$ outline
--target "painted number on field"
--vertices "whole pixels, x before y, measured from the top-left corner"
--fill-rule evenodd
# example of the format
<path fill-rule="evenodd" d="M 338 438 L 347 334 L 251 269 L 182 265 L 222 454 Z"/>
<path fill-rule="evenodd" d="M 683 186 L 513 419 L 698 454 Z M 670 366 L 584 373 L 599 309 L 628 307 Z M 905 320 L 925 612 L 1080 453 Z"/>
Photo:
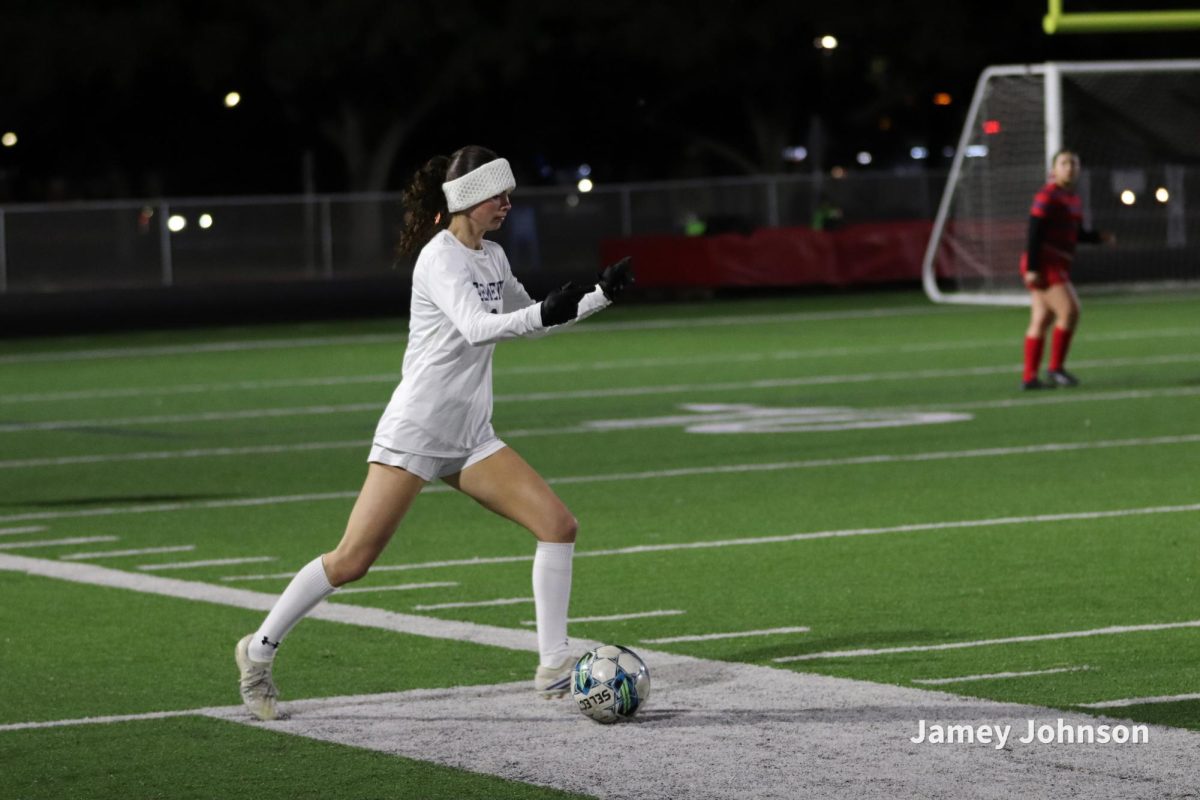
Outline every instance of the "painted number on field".
<path fill-rule="evenodd" d="M 601 420 L 584 423 L 584 427 L 600 430 L 618 430 L 665 427 L 682 427 L 689 433 L 712 434 L 765 433 L 831 431 L 938 424 L 971 420 L 971 414 L 948 412 L 920 412 L 879 409 L 861 409 L 830 407 L 806 407 L 776 408 L 747 404 L 681 404 L 679 408 L 686 414 L 638 419 Z"/>

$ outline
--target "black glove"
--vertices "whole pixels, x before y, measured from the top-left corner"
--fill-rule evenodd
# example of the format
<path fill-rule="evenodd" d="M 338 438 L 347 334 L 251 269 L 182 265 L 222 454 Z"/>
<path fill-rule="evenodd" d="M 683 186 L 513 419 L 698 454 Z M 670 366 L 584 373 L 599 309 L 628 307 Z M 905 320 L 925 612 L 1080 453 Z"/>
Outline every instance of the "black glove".
<path fill-rule="evenodd" d="M 625 289 L 634 283 L 634 275 L 631 257 L 627 256 L 607 267 L 599 274 L 598 283 L 606 298 L 612 301 Z"/>
<path fill-rule="evenodd" d="M 583 286 L 572 283 L 568 283 L 557 289 L 552 290 L 541 304 L 541 319 L 543 326 L 548 327 L 565 323 L 577 317 L 579 303 L 583 297 L 591 291 L 591 287 Z"/>

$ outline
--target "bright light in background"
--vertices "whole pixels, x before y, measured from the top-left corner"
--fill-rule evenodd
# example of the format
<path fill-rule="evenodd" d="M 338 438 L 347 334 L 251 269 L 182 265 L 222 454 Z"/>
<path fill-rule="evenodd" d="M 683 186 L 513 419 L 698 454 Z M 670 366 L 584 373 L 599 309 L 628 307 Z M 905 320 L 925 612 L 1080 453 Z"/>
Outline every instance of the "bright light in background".
<path fill-rule="evenodd" d="M 814 46 L 819 49 L 832 50 L 838 48 L 838 42 L 837 38 L 831 35 L 824 35 L 814 40 Z"/>
<path fill-rule="evenodd" d="M 213 223 L 213 219 L 211 215 L 207 213 L 201 214 L 198 219 L 198 224 L 200 228 L 205 229 L 211 228 Z"/>
<path fill-rule="evenodd" d="M 577 184 L 578 190 L 582 193 L 588 193 L 593 189 L 594 185 L 590 179 L 585 177 L 579 180 Z"/>
<path fill-rule="evenodd" d="M 972 158 L 986 157 L 988 153 L 988 149 L 987 145 L 975 144 L 977 145 L 969 145 L 965 151 L 965 157 Z"/>
<path fill-rule="evenodd" d="M 1133 205 L 1136 201 L 1136 196 L 1133 191 L 1126 189 L 1120 193 L 1119 199 L 1121 203 L 1128 206 Z"/>
<path fill-rule="evenodd" d="M 241 100 L 240 92 L 232 91 L 225 95 L 224 100 L 224 105 L 228 108 L 232 108 L 238 105 Z"/>
<path fill-rule="evenodd" d="M 952 97 L 949 93 L 943 92 L 939 92 L 934 95 L 933 100 L 934 105 L 941 106 L 949 106 L 952 102 Z"/>
<path fill-rule="evenodd" d="M 856 162 L 860 165 L 866 166 L 872 162 L 872 154 L 866 151 L 861 151 L 856 154 Z"/>
<path fill-rule="evenodd" d="M 990 135 L 998 134 L 1001 130 L 1001 126 L 998 120 L 990 119 L 983 122 L 982 129 L 985 134 Z"/>
<path fill-rule="evenodd" d="M 1158 187 L 1155 192 L 1155 199 L 1162 204 L 1168 202 L 1170 198 L 1169 191 L 1164 187 Z"/>
<path fill-rule="evenodd" d="M 844 168 L 840 166 L 834 166 L 830 172 L 831 176 L 835 179 L 840 179 L 845 177 L 846 172 Z"/>
<path fill-rule="evenodd" d="M 9 131 L 3 134 L 0 138 L 0 143 L 5 147 L 14 147 L 18 142 L 18 138 L 15 132 Z"/>
<path fill-rule="evenodd" d="M 584 163 L 579 166 L 577 170 L 577 175 L 582 178 L 590 176 L 592 169 L 589 164 Z"/>
<path fill-rule="evenodd" d="M 174 233 L 177 233 L 183 230 L 187 224 L 186 219 L 180 215 L 171 215 L 167 221 L 167 226 L 170 231 Z"/>
<path fill-rule="evenodd" d="M 910 157 L 915 160 L 925 160 L 928 156 L 928 149 L 921 146 L 915 146 L 910 149 Z"/>
<path fill-rule="evenodd" d="M 783 148 L 782 156 L 785 161 L 794 162 L 800 162 L 806 160 L 808 153 L 807 148 L 803 146 L 791 146 Z"/>

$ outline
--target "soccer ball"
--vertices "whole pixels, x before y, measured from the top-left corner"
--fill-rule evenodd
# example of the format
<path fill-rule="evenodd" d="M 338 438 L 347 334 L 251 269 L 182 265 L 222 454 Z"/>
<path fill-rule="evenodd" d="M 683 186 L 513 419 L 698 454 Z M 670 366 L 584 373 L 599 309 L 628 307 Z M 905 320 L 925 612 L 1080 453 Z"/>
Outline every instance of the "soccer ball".
<path fill-rule="evenodd" d="M 616 645 L 605 645 L 586 652 L 575 664 L 572 675 L 572 697 L 577 702 L 582 713 L 600 723 L 608 724 L 633 717 L 648 698 L 650 689 L 650 677 L 648 669 L 640 657 L 630 649 Z"/>

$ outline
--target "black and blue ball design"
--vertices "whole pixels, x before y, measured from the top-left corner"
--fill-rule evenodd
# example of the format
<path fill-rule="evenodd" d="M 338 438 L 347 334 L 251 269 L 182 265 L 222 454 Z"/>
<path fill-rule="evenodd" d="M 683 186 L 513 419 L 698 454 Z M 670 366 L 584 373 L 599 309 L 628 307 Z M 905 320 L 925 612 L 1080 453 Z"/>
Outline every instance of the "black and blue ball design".
<path fill-rule="evenodd" d="M 649 670 L 643 660 L 632 650 L 618 645 L 605 645 L 586 652 L 575 664 L 572 675 L 572 696 L 583 713 L 597 722 L 608 724 L 632 718 L 648 699 L 650 688 Z"/>

